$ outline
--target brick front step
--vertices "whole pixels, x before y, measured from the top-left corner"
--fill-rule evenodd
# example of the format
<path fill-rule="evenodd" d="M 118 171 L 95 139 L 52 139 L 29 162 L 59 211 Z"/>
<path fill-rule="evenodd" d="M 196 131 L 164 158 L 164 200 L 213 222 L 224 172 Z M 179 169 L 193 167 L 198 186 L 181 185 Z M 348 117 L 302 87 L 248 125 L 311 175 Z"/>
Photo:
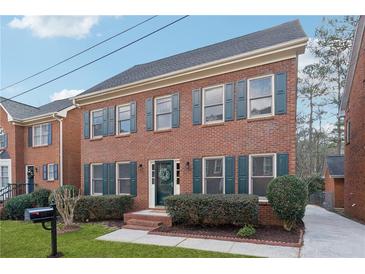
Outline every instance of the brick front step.
<path fill-rule="evenodd" d="M 151 231 L 157 228 L 159 228 L 157 227 L 159 226 L 155 227 L 144 226 L 136 225 L 127 224 L 125 225 L 121 228 L 126 229 L 142 230 L 149 231 Z"/>
<path fill-rule="evenodd" d="M 159 221 L 153 221 L 141 219 L 130 219 L 125 223 L 128 225 L 146 226 L 147 227 L 157 227 L 163 224 Z"/>
<path fill-rule="evenodd" d="M 164 211 L 160 210 L 156 211 L 157 210 L 144 210 L 140 211 L 127 213 L 124 214 L 124 222 L 126 225 L 141 226 L 146 226 L 148 229 L 152 226 L 157 227 L 161 225 L 170 226 L 168 227 L 172 226 L 172 221 L 171 217 L 167 215 Z"/>

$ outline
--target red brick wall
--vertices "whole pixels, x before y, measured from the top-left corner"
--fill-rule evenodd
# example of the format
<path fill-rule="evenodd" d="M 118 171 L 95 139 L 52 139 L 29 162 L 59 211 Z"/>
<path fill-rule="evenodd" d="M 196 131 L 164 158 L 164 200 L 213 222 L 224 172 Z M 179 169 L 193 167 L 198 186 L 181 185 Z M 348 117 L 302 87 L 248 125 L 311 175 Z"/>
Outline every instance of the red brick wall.
<path fill-rule="evenodd" d="M 288 60 L 203 79 L 154 90 L 134 95 L 122 97 L 81 107 L 82 111 L 90 110 L 127 103 L 133 100 L 137 101 L 137 132 L 125 137 L 108 136 L 98 140 L 81 139 L 81 164 L 98 162 L 107 163 L 133 160 L 144 166 L 137 169 L 137 194 L 136 203 L 139 208 L 148 208 L 148 160 L 167 159 L 180 159 L 181 164 L 180 185 L 181 193 L 192 193 L 192 169 L 185 168 L 185 163 L 189 162 L 191 167 L 193 158 L 209 156 L 226 156 L 231 155 L 235 156 L 259 153 L 266 153 L 289 152 L 289 170 L 290 174 L 295 174 L 296 148 L 296 82 L 297 76 L 296 59 Z M 200 88 L 283 71 L 288 71 L 287 96 L 287 114 L 259 120 L 238 120 L 211 126 L 201 125 L 193 126 L 192 121 L 192 89 Z M 166 132 L 159 132 L 145 131 L 145 98 L 169 94 L 180 91 L 180 127 Z M 237 160 L 236 162 L 236 193 L 237 191 Z"/>
<path fill-rule="evenodd" d="M 345 125 L 347 125 L 347 121 L 351 120 L 351 139 L 349 144 L 345 145 L 345 186 L 344 191 L 345 199 L 344 203 L 345 213 L 355 218 L 365 221 L 365 107 L 365 53 L 365 34 L 362 39 L 361 49 L 360 47 L 359 58 L 356 67 L 347 109 L 345 115 Z"/>
<path fill-rule="evenodd" d="M 268 202 L 260 202 L 259 207 L 259 224 L 266 225 L 276 225 L 280 226 L 283 225 L 283 221 L 279 219 L 279 218 L 273 210 L 271 206 Z"/>
<path fill-rule="evenodd" d="M 344 179 L 342 178 L 333 178 L 329 176 L 329 173 L 327 168 L 326 167 L 325 176 L 325 191 L 331 193 L 333 198 L 334 206 L 334 207 L 339 208 L 343 208 L 344 206 Z"/>

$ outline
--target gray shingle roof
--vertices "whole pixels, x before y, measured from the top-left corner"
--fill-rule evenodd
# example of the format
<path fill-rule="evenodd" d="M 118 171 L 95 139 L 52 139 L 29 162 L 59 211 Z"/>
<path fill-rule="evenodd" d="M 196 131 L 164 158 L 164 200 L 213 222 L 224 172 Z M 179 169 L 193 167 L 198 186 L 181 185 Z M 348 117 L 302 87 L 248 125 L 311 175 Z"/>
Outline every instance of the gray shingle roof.
<path fill-rule="evenodd" d="M 234 56 L 286 42 L 307 37 L 300 24 L 299 20 L 295 20 L 263 30 L 232 39 L 182 53 L 147 63 L 134 66 L 94 86 L 79 95 L 91 93 L 97 91 L 131 83 L 184 69 Z"/>
<path fill-rule="evenodd" d="M 343 177 L 344 175 L 344 156 L 342 155 L 336 155 L 334 156 L 327 156 L 326 159 L 326 164 L 329 171 L 330 176 L 338 176 Z"/>
<path fill-rule="evenodd" d="M 51 102 L 47 104 L 37 107 L 32 106 L 12 100 L 5 100 L 6 98 L 0 96 L 0 101 L 3 106 L 10 115 L 15 119 L 22 120 L 41 115 L 60 111 L 72 105 L 73 101 L 69 98 L 59 100 Z"/>

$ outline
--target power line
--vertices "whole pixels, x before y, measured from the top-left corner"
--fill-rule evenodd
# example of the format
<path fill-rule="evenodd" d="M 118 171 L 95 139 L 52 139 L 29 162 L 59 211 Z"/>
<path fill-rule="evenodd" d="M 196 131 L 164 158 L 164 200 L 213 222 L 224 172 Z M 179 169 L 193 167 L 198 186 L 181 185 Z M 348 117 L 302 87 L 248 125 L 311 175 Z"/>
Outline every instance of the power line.
<path fill-rule="evenodd" d="M 85 64 L 65 73 L 39 85 L 13 96 L 5 99 L 0 102 L 1 103 L 8 100 L 13 99 L 20 96 L 46 85 L 70 74 L 81 69 L 94 63 L 115 53 L 144 39 L 168 27 L 188 17 L 190 15 L 186 15 L 186 16 L 181 17 L 178 19 L 155 30 L 131 42 L 123 46 L 104 55 Z"/>
<path fill-rule="evenodd" d="M 100 45 L 133 29 L 157 17 L 157 15 L 150 17 L 147 19 L 120 32 L 105 39 L 71 56 L 58 62 L 55 64 L 45 68 L 40 71 L 28 76 L 27 77 L 23 79 L 13 83 L 7 86 L 0 88 L 0 91 L 7 89 L 25 81 L 41 74 L 53 68 L 70 60 L 94 48 Z"/>

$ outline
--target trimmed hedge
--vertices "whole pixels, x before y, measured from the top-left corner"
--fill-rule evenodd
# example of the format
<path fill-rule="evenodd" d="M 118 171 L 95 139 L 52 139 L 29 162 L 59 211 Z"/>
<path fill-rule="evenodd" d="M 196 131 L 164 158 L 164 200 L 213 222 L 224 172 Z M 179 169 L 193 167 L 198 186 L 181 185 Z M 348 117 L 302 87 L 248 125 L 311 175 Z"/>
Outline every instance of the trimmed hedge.
<path fill-rule="evenodd" d="M 268 186 L 268 192 L 267 196 L 270 203 L 273 209 L 280 219 L 281 218 L 284 222 L 284 228 L 290 231 L 296 224 L 299 221 L 304 217 L 305 209 L 307 203 L 308 193 L 308 188 L 306 183 L 295 176 L 291 175 L 287 175 L 285 176 L 277 177 L 270 182 Z"/>
<path fill-rule="evenodd" d="M 30 194 L 32 197 L 33 202 L 36 206 L 37 207 L 44 207 L 49 206 L 49 196 L 51 195 L 51 191 L 47 189 L 38 189 Z"/>
<path fill-rule="evenodd" d="M 95 221 L 110 220 L 117 219 L 121 220 L 123 218 L 123 214 L 131 210 L 133 203 L 133 197 L 125 195 L 106 195 L 104 196 L 84 196 L 80 198 L 76 205 L 74 213 L 74 220 L 84 222 Z"/>
<path fill-rule="evenodd" d="M 230 224 L 238 225 L 255 224 L 258 222 L 258 218 L 259 206 L 258 197 L 254 195 L 236 194 L 182 194 L 180 195 L 170 196 L 165 199 L 166 210 L 172 218 L 173 223 L 180 224 L 214 226 Z"/>

